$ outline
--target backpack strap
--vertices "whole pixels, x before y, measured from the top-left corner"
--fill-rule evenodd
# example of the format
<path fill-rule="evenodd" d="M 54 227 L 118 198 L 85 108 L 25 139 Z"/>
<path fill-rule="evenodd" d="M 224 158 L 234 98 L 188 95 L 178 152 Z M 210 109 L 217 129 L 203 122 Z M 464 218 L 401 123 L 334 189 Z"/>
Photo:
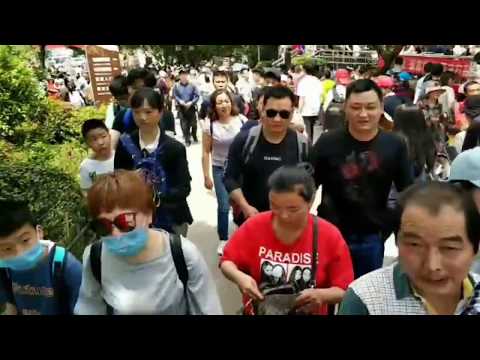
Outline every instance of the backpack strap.
<path fill-rule="evenodd" d="M 180 235 L 171 233 L 170 232 L 169 237 L 172 256 L 177 273 L 178 276 L 183 285 L 184 291 L 184 295 L 186 300 L 187 306 L 187 314 L 190 314 L 190 310 L 188 300 L 188 281 L 189 277 L 188 270 L 185 259 L 182 247 L 182 241 Z"/>
<path fill-rule="evenodd" d="M 247 164 L 251 157 L 259 140 L 261 133 L 262 129 L 262 125 L 258 125 L 253 127 L 249 130 L 247 138 L 242 151 L 242 156 L 244 160 L 244 164 Z"/>
<path fill-rule="evenodd" d="M 90 259 L 91 271 L 94 277 L 98 284 L 102 287 L 102 271 L 101 264 L 102 242 L 100 241 L 93 243 L 90 249 Z M 107 315 L 113 315 L 113 308 L 103 299 L 106 305 L 106 309 Z"/>
<path fill-rule="evenodd" d="M 318 218 L 317 216 L 313 216 L 313 229 L 312 250 L 312 275 L 309 286 L 311 288 L 315 288 L 316 286 L 316 276 L 318 264 L 318 243 L 319 229 Z"/>
<path fill-rule="evenodd" d="M 64 278 L 64 271 L 67 255 L 66 249 L 60 246 L 54 245 L 52 251 L 54 253 L 52 263 L 52 272 L 54 295 L 56 298 L 60 307 L 60 314 L 69 315 L 71 314 L 71 311 L 69 303 L 68 290 L 65 283 Z"/>
<path fill-rule="evenodd" d="M 296 132 L 297 137 L 298 153 L 298 161 L 299 163 L 308 161 L 309 152 L 308 139 L 302 134 L 297 131 Z"/>
<path fill-rule="evenodd" d="M 133 117 L 133 112 L 131 108 L 128 108 L 125 112 L 123 118 L 123 120 L 124 128 L 127 129 L 132 125 L 134 120 Z"/>
<path fill-rule="evenodd" d="M 132 158 L 132 159 L 134 163 L 135 167 L 137 167 L 143 157 L 143 155 L 139 148 L 135 145 L 130 135 L 126 133 L 120 137 L 120 141 L 125 149 Z"/>

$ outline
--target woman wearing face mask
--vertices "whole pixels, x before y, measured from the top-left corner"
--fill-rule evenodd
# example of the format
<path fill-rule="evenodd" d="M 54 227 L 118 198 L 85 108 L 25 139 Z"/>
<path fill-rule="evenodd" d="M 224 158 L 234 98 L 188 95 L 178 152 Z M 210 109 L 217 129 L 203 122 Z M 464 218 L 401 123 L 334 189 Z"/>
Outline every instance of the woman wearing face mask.
<path fill-rule="evenodd" d="M 101 240 L 86 248 L 83 258 L 83 278 L 75 313 L 80 315 L 131 314 L 193 314 L 221 314 L 222 310 L 213 280 L 200 253 L 193 243 L 184 238 L 176 238 L 165 231 L 150 228 L 155 207 L 153 200 L 153 191 L 140 174 L 133 171 L 119 170 L 111 174 L 100 177 L 88 192 L 88 207 L 93 220 L 92 225 Z M 182 258 L 188 278 L 184 288 L 179 264 Z"/>
<path fill-rule="evenodd" d="M 246 117 L 240 114 L 233 101 L 233 95 L 228 91 L 223 89 L 215 91 L 212 95 L 210 100 L 212 107 L 209 119 L 205 120 L 202 141 L 203 145 L 202 164 L 205 188 L 211 190 L 214 186 L 217 199 L 218 208 L 217 211 L 217 229 L 220 242 L 217 251 L 220 256 L 223 252 L 223 248 L 228 238 L 229 197 L 228 193 L 223 183 L 224 165 L 228 155 L 229 148 L 235 137 L 240 131 L 243 125 L 247 121 Z M 210 156 L 212 159 L 212 166 L 213 182 L 210 175 Z"/>

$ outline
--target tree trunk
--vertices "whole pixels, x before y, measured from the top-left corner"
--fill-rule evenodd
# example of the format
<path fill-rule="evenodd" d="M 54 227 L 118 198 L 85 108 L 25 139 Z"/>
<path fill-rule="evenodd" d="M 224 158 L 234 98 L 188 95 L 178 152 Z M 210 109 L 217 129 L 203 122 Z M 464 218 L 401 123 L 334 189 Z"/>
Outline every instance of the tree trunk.
<path fill-rule="evenodd" d="M 377 52 L 379 56 L 379 58 L 381 57 L 384 61 L 384 66 L 380 69 L 379 69 L 382 74 L 385 74 L 387 70 L 388 71 L 395 60 L 398 56 L 405 45 L 393 45 L 389 46 L 389 45 L 384 46 L 380 45 L 373 45 L 373 47 Z"/>
<path fill-rule="evenodd" d="M 46 52 L 46 45 L 39 45 L 39 56 L 40 68 L 43 72 L 45 70 Z"/>

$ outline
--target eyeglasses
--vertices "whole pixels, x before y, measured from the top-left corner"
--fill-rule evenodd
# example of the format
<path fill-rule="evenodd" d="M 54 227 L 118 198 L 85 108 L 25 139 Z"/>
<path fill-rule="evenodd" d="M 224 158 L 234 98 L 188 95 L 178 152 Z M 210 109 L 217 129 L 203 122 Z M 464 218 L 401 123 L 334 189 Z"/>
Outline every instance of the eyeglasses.
<path fill-rule="evenodd" d="M 278 110 L 271 109 L 267 109 L 266 112 L 267 117 L 271 118 L 275 118 L 278 113 L 282 119 L 286 120 L 290 118 L 291 112 L 286 110 L 276 111 Z"/>
<path fill-rule="evenodd" d="M 136 213 L 124 213 L 115 217 L 113 221 L 103 218 L 99 218 L 92 221 L 90 225 L 93 231 L 100 237 L 108 236 L 112 233 L 113 229 L 113 224 L 120 232 L 124 233 L 129 232 L 135 229 L 136 225 Z"/>

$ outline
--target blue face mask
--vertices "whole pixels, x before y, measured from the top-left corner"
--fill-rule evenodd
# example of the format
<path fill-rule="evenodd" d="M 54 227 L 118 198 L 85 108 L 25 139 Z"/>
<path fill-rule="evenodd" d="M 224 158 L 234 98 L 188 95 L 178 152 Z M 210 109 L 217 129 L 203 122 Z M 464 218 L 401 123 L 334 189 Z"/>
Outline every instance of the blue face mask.
<path fill-rule="evenodd" d="M 8 268 L 14 271 L 24 271 L 29 270 L 33 268 L 43 259 L 45 252 L 45 247 L 38 242 L 34 247 L 23 254 L 13 258 L 2 260 L 0 260 L 0 268 Z"/>
<path fill-rule="evenodd" d="M 148 239 L 148 228 L 138 228 L 120 236 L 110 236 L 102 237 L 101 239 L 105 245 L 108 251 L 117 256 L 129 257 L 138 255 L 145 247 L 147 243 Z"/>

